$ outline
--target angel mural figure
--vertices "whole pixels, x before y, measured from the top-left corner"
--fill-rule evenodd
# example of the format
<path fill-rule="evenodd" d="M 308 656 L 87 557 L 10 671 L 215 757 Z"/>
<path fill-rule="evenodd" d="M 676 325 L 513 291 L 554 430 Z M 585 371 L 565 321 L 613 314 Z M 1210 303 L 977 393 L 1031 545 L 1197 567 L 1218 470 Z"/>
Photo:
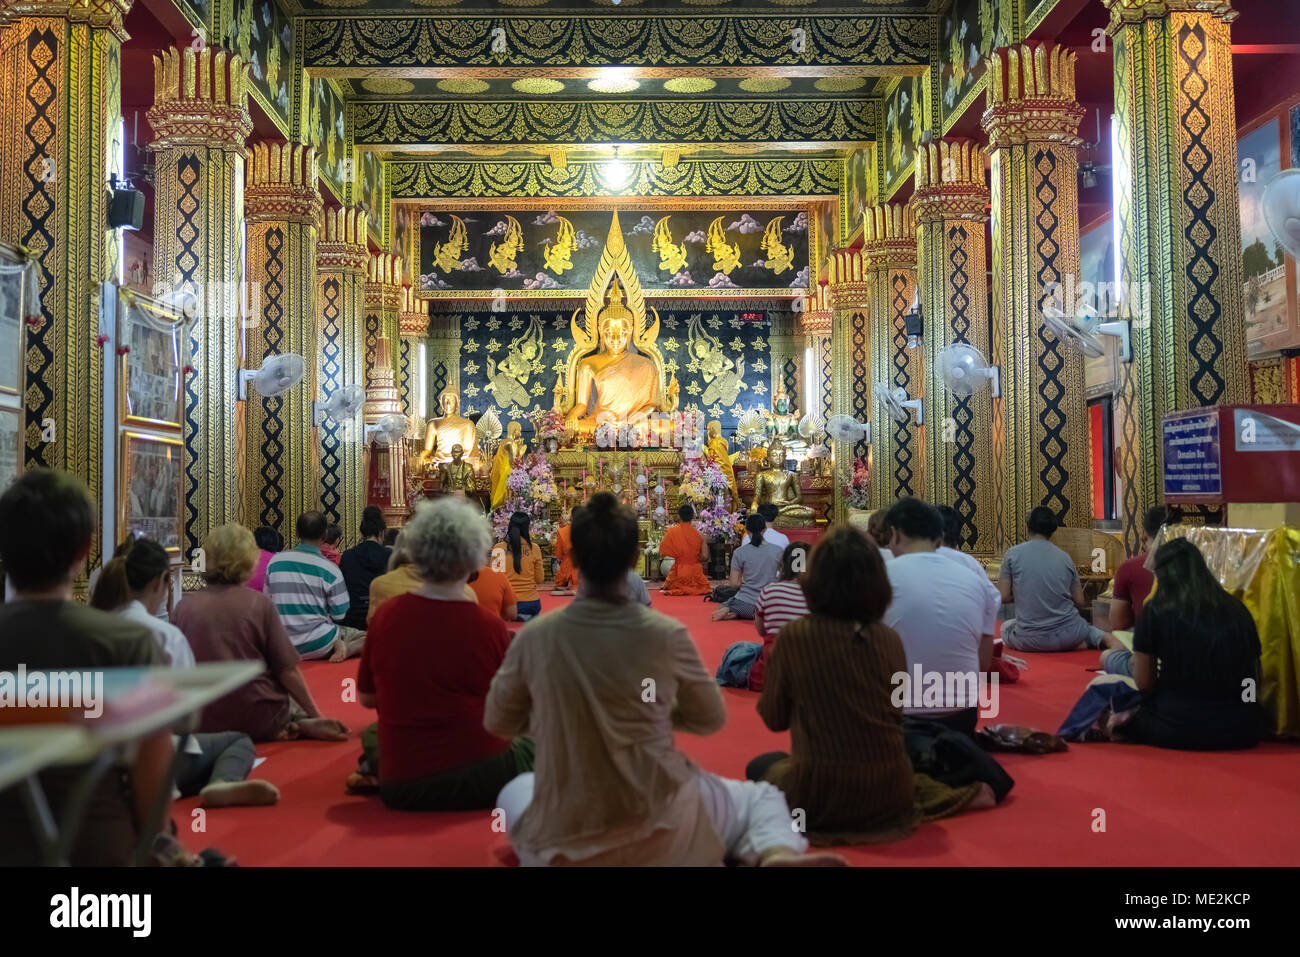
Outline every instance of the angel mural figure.
<path fill-rule="evenodd" d="M 699 365 L 701 377 L 706 385 L 700 400 L 706 408 L 718 402 L 725 406 L 734 405 L 741 390 L 749 388 L 743 380 L 744 368 L 744 356 L 738 356 L 734 361 L 726 356 L 721 342 L 706 330 L 698 314 L 690 317 L 688 328 L 688 350 L 690 355 Z"/>
<path fill-rule="evenodd" d="M 533 316 L 524 332 L 511 343 L 505 358 L 498 363 L 491 355 L 487 359 L 488 383 L 484 389 L 493 394 L 497 404 L 506 409 L 512 407 L 527 408 L 531 400 L 527 386 L 533 370 L 533 364 L 541 355 L 544 347 L 542 329 L 539 317 Z"/>
<path fill-rule="evenodd" d="M 559 229 L 555 240 L 546 240 L 546 247 L 544 257 L 545 268 L 560 276 L 565 270 L 573 268 L 571 256 L 577 247 L 575 232 L 571 222 L 563 216 L 556 216 L 559 223 Z"/>
<path fill-rule="evenodd" d="M 468 250 L 468 240 L 466 226 L 464 220 L 455 215 L 451 215 L 452 226 L 449 237 L 445 242 L 436 244 L 434 248 L 433 262 L 434 266 L 449 274 L 460 266 L 462 254 Z"/>
<path fill-rule="evenodd" d="M 660 258 L 659 269 L 675 274 L 685 266 L 687 261 L 686 247 L 684 243 L 674 243 L 668 224 L 670 216 L 665 216 L 656 223 L 652 239 L 652 251 L 659 254 Z"/>
<path fill-rule="evenodd" d="M 793 248 L 782 243 L 782 230 L 783 216 L 779 216 L 767 223 L 762 240 L 762 249 L 766 257 L 764 266 L 776 275 L 780 275 L 792 268 L 793 260 Z"/>
<path fill-rule="evenodd" d="M 740 252 L 739 243 L 727 243 L 725 230 L 722 224 L 724 217 L 719 216 L 710 224 L 706 236 L 706 253 L 714 256 L 713 268 L 720 271 L 729 276 L 740 264 Z"/>
<path fill-rule="evenodd" d="M 522 228 L 518 220 L 514 216 L 506 215 L 506 231 L 501 244 L 492 243 L 489 252 L 489 262 L 497 271 L 503 275 L 516 271 L 517 267 L 516 257 L 522 250 L 524 245 Z"/>

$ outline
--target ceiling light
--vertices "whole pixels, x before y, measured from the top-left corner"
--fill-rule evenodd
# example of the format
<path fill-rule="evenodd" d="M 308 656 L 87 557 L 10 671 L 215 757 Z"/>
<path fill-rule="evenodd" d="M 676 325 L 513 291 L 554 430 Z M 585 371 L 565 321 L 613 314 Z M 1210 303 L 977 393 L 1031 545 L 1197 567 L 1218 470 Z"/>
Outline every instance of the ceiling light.
<path fill-rule="evenodd" d="M 613 158 L 605 164 L 603 172 L 606 183 L 609 187 L 615 190 L 621 190 L 627 183 L 630 171 L 619 155 L 619 147 L 615 145 Z"/>

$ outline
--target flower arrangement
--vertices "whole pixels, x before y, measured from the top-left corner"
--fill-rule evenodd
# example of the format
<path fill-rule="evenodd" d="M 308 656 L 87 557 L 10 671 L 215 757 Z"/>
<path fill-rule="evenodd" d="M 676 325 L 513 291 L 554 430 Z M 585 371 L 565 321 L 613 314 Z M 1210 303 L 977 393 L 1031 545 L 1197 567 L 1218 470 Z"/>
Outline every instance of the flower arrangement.
<path fill-rule="evenodd" d="M 842 488 L 846 503 L 849 507 L 857 509 L 866 509 L 870 507 L 870 475 L 869 470 L 864 460 L 857 458 L 854 463 L 851 478 Z"/>
<path fill-rule="evenodd" d="M 537 439 L 542 443 L 553 439 L 560 446 L 568 445 L 574 438 L 573 432 L 569 429 L 565 417 L 553 408 L 530 415 L 530 420 L 535 430 Z"/>
<path fill-rule="evenodd" d="M 736 535 L 743 518 L 739 512 L 732 512 L 725 506 L 720 506 L 716 504 L 699 510 L 696 517 L 696 526 L 707 541 L 725 540 Z"/>
<path fill-rule="evenodd" d="M 717 503 L 722 496 L 729 497 L 730 487 L 726 475 L 717 464 L 700 459 L 686 459 L 679 469 L 679 490 L 683 498 L 697 505 L 711 505 Z"/>
<path fill-rule="evenodd" d="M 545 536 L 549 533 L 550 522 L 547 517 L 552 503 L 559 500 L 559 490 L 550 465 L 542 455 L 534 454 L 529 456 L 509 473 L 506 480 L 507 498 L 502 507 L 493 512 L 490 518 L 494 535 L 498 541 L 504 538 L 511 515 L 515 512 L 524 512 L 532 516 L 535 533 Z"/>

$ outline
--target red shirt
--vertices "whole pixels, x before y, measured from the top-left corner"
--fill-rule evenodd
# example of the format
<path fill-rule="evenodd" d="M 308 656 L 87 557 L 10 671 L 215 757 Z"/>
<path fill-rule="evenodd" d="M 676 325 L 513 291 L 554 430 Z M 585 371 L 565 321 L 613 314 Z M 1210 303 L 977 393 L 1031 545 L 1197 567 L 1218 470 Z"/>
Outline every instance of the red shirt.
<path fill-rule="evenodd" d="M 504 752 L 511 745 L 484 730 L 484 703 L 492 679 L 504 658 L 511 637 L 499 616 L 468 601 L 437 600 L 406 593 L 384 603 L 375 614 L 367 633 L 357 678 L 359 692 L 378 695 L 378 728 L 381 781 L 402 782 L 478 763 Z"/>
<path fill-rule="evenodd" d="M 1137 621 L 1141 614 L 1144 603 L 1154 583 L 1154 574 L 1144 567 L 1148 553 L 1140 553 L 1123 562 L 1117 571 L 1114 582 L 1113 595 L 1115 599 L 1127 601 L 1131 605 L 1133 621 Z"/>

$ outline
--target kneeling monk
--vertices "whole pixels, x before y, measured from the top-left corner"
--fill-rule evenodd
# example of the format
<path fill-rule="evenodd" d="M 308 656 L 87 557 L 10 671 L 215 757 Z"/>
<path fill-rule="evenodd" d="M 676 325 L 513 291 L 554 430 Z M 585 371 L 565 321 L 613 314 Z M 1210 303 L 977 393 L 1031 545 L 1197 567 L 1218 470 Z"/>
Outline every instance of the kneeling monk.
<path fill-rule="evenodd" d="M 572 525 L 584 510 L 582 505 L 573 506 L 568 524 L 561 526 L 556 532 L 553 544 L 553 555 L 561 564 L 555 575 L 553 586 L 552 595 L 562 595 L 573 594 L 577 586 L 577 573 L 572 556 L 571 533 Z"/>
<path fill-rule="evenodd" d="M 708 547 L 700 533 L 692 524 L 695 514 L 694 508 L 689 504 L 683 504 L 678 511 L 680 521 L 665 532 L 659 550 L 661 556 L 674 559 L 666 578 L 663 593 L 669 595 L 699 595 L 711 593 L 712 588 L 704 573 L 702 564 L 708 557 Z"/>

